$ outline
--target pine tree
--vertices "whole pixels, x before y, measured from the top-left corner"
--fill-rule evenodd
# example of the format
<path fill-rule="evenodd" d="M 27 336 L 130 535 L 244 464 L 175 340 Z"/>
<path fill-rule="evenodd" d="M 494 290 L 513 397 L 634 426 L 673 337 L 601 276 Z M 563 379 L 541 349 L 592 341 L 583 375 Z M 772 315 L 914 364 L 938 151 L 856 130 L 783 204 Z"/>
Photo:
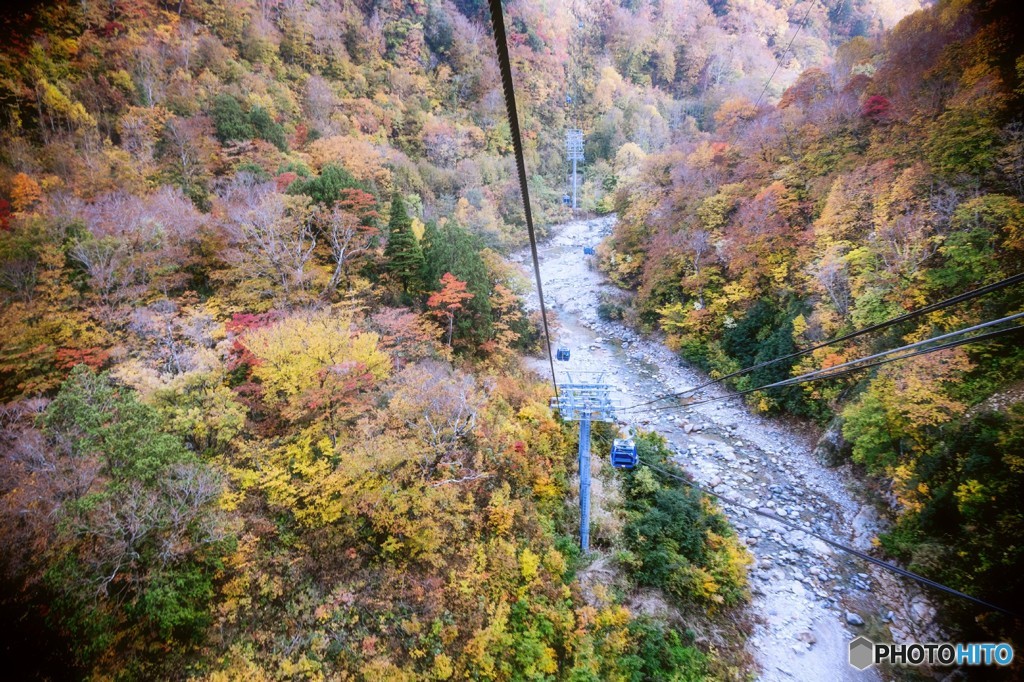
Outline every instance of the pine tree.
<path fill-rule="evenodd" d="M 439 246 L 442 242 L 442 235 L 435 221 L 431 220 L 425 223 L 423 234 L 420 240 L 420 245 L 423 256 L 423 267 L 421 273 L 421 279 L 427 291 L 436 291 L 440 285 L 440 276 L 447 271 L 437 258 Z"/>
<path fill-rule="evenodd" d="M 412 229 L 412 224 L 400 195 L 396 192 L 392 198 L 391 213 L 388 228 L 388 242 L 385 249 L 386 269 L 401 282 L 404 293 L 415 292 L 422 289 L 421 278 L 424 267 L 423 253 Z"/>

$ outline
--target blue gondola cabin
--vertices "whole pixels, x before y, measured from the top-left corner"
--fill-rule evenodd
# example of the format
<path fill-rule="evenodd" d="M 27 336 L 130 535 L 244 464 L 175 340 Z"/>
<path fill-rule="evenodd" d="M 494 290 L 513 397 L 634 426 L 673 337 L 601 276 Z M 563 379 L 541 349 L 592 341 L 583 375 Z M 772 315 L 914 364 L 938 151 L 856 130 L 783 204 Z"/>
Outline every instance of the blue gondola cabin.
<path fill-rule="evenodd" d="M 594 247 L 586 246 L 583 250 L 584 255 L 595 255 L 596 252 Z"/>
<path fill-rule="evenodd" d="M 637 449 L 635 443 L 632 439 L 614 439 L 611 454 L 611 463 L 613 467 L 623 469 L 631 469 L 635 468 L 638 462 L 638 458 Z"/>
<path fill-rule="evenodd" d="M 560 361 L 568 361 L 570 358 L 570 350 L 565 347 L 559 347 L 556 354 L 556 359 Z"/>

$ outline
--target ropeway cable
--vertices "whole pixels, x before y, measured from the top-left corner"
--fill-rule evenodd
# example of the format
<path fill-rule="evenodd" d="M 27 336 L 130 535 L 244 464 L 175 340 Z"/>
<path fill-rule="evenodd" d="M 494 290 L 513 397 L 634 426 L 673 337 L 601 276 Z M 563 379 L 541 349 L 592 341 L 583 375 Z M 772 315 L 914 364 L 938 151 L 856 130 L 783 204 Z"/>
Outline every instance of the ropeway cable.
<path fill-rule="evenodd" d="M 544 333 L 555 396 L 559 395 L 544 297 L 543 293 L 536 238 L 529 196 L 524 156 L 513 81 L 502 9 L 501 0 L 489 0 L 489 7 L 497 55 L 502 78 L 502 83 L 508 118 L 515 154 L 520 187 L 528 233 Z"/>
<path fill-rule="evenodd" d="M 815 0 L 809 0 L 809 4 L 801 23 L 796 30 L 786 48 L 776 63 L 774 68 L 771 74 L 767 80 L 755 104 L 755 110 L 756 110 L 766 92 L 771 81 L 774 77 L 780 66 L 781 62 L 790 51 L 796 38 L 806 25 L 811 10 L 815 4 Z"/>
<path fill-rule="evenodd" d="M 850 363 L 798 376 L 784 381 L 752 388 L 722 396 L 709 398 L 681 405 L 652 408 L 652 411 L 675 411 L 709 403 L 737 398 L 752 393 L 769 389 L 831 379 L 849 375 L 859 371 L 918 356 L 963 345 L 981 342 L 1005 335 L 1024 332 L 1024 324 L 1008 328 L 953 341 L 934 347 L 918 349 L 910 353 L 893 357 L 888 357 L 863 365 L 858 365 L 837 372 L 831 371 Z M 890 354 L 904 350 L 910 347 L 903 347 L 880 355 Z M 931 342 L 943 337 L 937 337 L 920 343 Z M 869 358 L 862 358 L 851 363 L 863 362 Z"/>
<path fill-rule="evenodd" d="M 808 354 L 816 350 L 833 345 L 925 315 L 1024 281 L 1024 273 L 1020 273 L 994 283 L 909 311 L 904 314 L 819 343 L 809 347 L 732 372 L 681 392 L 670 394 L 631 406 L 630 409 L 651 404 L 675 397 L 679 397 L 771 365 Z"/>
<path fill-rule="evenodd" d="M 832 547 L 853 555 L 868 562 L 932 588 L 971 602 L 987 609 L 1000 612 L 1018 619 L 1022 616 L 1014 611 L 991 603 L 910 571 L 828 538 L 816 532 L 768 512 L 736 502 L 706 489 L 685 477 L 663 469 L 644 460 L 638 460 L 650 469 L 683 483 L 692 488 L 735 508 L 767 518 L 791 529 L 801 531 L 823 542 Z"/>

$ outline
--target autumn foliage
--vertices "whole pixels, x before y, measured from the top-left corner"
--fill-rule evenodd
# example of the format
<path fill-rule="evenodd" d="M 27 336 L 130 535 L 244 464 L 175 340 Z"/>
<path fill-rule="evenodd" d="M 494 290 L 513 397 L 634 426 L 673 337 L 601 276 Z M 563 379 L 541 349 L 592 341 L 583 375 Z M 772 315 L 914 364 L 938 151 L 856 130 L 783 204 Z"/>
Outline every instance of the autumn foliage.
<path fill-rule="evenodd" d="M 656 679 L 708 677 L 730 669 L 729 652 L 714 649 L 662 618 L 638 617 L 617 593 L 589 600 L 580 587 L 572 502 L 575 443 L 548 407 L 549 390 L 523 369 L 521 354 L 537 347 L 538 325 L 522 301 L 530 284 L 503 255 L 524 242 L 522 208 L 489 26 L 479 2 L 278 3 L 130 0 L 104 3 L 42 3 L 2 19 L 7 40 L 0 49 L 0 559 L 4 611 L 26 645 L 5 646 L 27 677 L 118 679 Z M 637 38 L 617 31 L 628 11 L 613 4 L 593 8 L 610 21 L 591 21 L 596 40 L 574 45 L 606 66 L 585 76 L 580 102 L 595 127 L 583 205 L 607 211 L 617 184 L 635 176 L 646 157 L 669 144 L 684 83 L 722 56 L 710 53 L 674 70 L 674 50 L 653 32 L 652 8 L 637 8 Z M 506 3 L 514 61 L 531 75 L 519 98 L 540 223 L 569 216 L 562 205 L 565 64 L 577 23 L 568 4 Z M 679 608 L 739 607 L 743 576 L 729 568 L 672 595 Z M 675 508 L 715 524 L 714 548 L 690 557 L 694 577 L 703 563 L 723 565 L 721 516 L 696 497 Z M 706 7 L 688 31 L 724 29 Z M 732 86 L 707 83 L 699 96 L 714 99 Z M 741 124 L 751 113 L 741 105 L 724 125 Z"/>
<path fill-rule="evenodd" d="M 755 366 L 730 384 L 747 390 L 1020 311 L 1023 299 L 1017 287 L 797 358 L 793 352 L 1013 275 L 1024 269 L 1019 227 L 1024 210 L 1021 180 L 1021 72 L 1005 66 L 1021 59 L 1020 23 L 1010 20 L 1010 3 L 941 3 L 903 19 L 880 43 L 857 37 L 838 49 L 831 69 L 807 68 L 785 91 L 777 104 L 753 111 L 736 98 L 724 101 L 714 115 L 716 126 L 648 157 L 640 174 L 616 191 L 616 234 L 598 250 L 604 270 L 617 282 L 636 289 L 631 309 L 618 314 L 667 333 L 669 346 L 716 377 Z M 833 463 L 852 461 L 888 501 L 894 527 L 879 540 L 890 555 L 922 573 L 1002 604 L 1021 601 L 1024 554 L 1001 539 L 1021 533 L 1019 491 L 1024 483 L 1017 463 L 1022 358 L 1018 337 L 917 357 L 868 372 L 781 389 L 755 390 L 746 399 L 756 410 L 800 415 L 843 435 L 827 451 Z M 1011 622 L 993 614 L 976 620 L 962 604 L 950 604 L 951 622 L 978 637 L 1020 636 Z"/>

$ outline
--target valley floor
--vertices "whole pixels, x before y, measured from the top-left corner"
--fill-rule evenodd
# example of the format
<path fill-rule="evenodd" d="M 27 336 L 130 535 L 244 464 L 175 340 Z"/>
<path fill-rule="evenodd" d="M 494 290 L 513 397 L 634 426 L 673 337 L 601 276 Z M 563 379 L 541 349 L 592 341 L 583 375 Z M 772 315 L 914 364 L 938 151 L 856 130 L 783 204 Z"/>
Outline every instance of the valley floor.
<path fill-rule="evenodd" d="M 874 639 L 935 640 L 934 609 L 915 585 L 899 582 L 887 573 L 833 549 L 806 534 L 723 504 L 729 519 L 754 556 L 751 577 L 753 617 L 759 623 L 747 645 L 761 667 L 759 679 L 769 681 L 804 680 L 880 680 L 886 676 L 878 671 L 859 672 L 847 664 L 848 642 L 860 633 Z M 829 469 L 812 456 L 813 443 L 784 425 L 755 415 L 738 401 L 723 401 L 686 409 L 653 409 L 679 405 L 671 399 L 637 411 L 620 414 L 622 430 L 633 426 L 662 433 L 675 455 L 675 462 L 716 493 L 751 507 L 764 508 L 832 539 L 867 550 L 881 523 L 871 505 L 849 485 L 850 477 L 844 469 Z M 545 299 L 555 321 L 552 344 L 571 348 L 571 361 L 556 364 L 560 382 L 565 380 L 564 372 L 604 372 L 603 381 L 613 386 L 613 398 L 621 406 L 633 405 L 700 384 L 707 379 L 663 346 L 618 323 L 603 322 L 596 316 L 599 292 L 616 292 L 596 268 L 595 257 L 583 255 L 583 246 L 594 246 L 612 230 L 612 217 L 556 225 L 540 253 Z M 546 358 L 530 362 L 545 379 L 550 372 Z M 701 393 L 704 398 L 722 394 L 718 387 Z M 527 264 L 529 254 L 523 251 L 516 259 Z"/>

